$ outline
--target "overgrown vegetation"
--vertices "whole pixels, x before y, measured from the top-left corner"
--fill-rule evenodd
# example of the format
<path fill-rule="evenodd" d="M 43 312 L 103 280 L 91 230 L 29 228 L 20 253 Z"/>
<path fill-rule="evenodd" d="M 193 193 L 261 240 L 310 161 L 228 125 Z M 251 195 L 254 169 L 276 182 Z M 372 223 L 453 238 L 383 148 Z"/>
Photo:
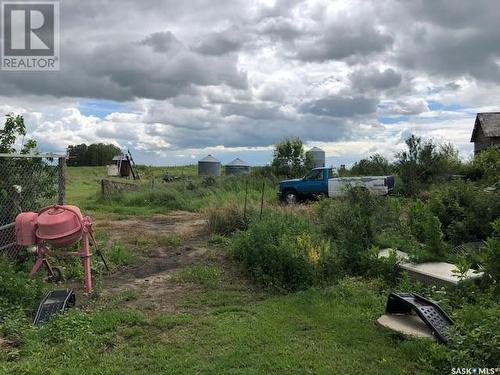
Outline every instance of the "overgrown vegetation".
<path fill-rule="evenodd" d="M 175 302 L 183 309 L 181 314 L 167 314 L 156 309 L 127 304 L 144 291 L 130 291 L 65 314 L 41 328 L 29 327 L 29 314 L 47 287 L 41 278 L 27 279 L 26 266 L 0 262 L 0 336 L 8 349 L 0 349 L 0 369 L 7 373 L 41 373 L 49 360 L 54 366 L 53 372 L 83 373 L 90 365 L 95 373 L 161 372 L 286 372 L 296 368 L 300 372 L 446 373 L 453 367 L 495 367 L 499 364 L 500 301 L 500 195 L 489 187 L 498 182 L 498 149 L 487 150 L 468 164 L 460 162 L 451 146 L 442 147 L 414 137 L 394 164 L 378 155 L 359 162 L 347 173 L 358 174 L 400 173 L 403 185 L 400 196 L 376 197 L 363 190 L 353 190 L 343 199 L 323 199 L 310 205 L 283 207 L 276 202 L 276 178 L 272 174 L 273 167 L 255 170 L 251 176 L 227 176 L 211 179 L 196 178 L 194 167 L 184 167 L 175 182 L 161 183 L 162 173 L 175 174 L 175 169 L 141 167 L 142 187 L 139 191 L 118 193 L 106 199 L 96 196 L 96 183 L 105 170 L 81 168 L 92 178 L 78 177 L 77 188 L 70 187 L 69 196 L 100 215 L 116 211 L 114 218 L 178 209 L 203 212 L 207 218 L 210 235 L 207 246 L 215 252 L 202 263 L 190 265 L 175 271 L 169 281 L 190 289 L 189 293 Z M 413 291 L 437 301 L 456 320 L 447 346 L 420 340 L 406 340 L 376 326 L 373 322 L 382 312 L 389 291 Z M 387 247 L 407 252 L 413 261 L 447 261 L 456 264 L 457 274 L 464 279 L 469 267 L 481 268 L 485 275 L 477 285 L 466 280 L 455 290 L 426 287 L 397 272 L 397 259 L 393 253 L 388 259 L 378 259 L 379 250 Z M 138 262 L 140 256 L 133 246 L 149 251 L 157 245 L 177 253 L 184 240 L 175 235 L 144 235 L 133 233 L 129 242 L 107 241 L 105 253 L 113 267 L 123 269 Z M 255 284 L 250 288 L 225 269 L 227 261 L 219 262 L 226 250 L 236 262 L 236 275 L 246 273 Z M 80 260 L 76 258 L 65 264 L 66 275 L 77 280 L 81 277 Z M 262 183 L 265 183 L 262 217 L 260 211 Z M 96 261 L 96 274 L 102 274 L 102 267 Z M 467 244 L 457 252 L 455 246 Z"/>

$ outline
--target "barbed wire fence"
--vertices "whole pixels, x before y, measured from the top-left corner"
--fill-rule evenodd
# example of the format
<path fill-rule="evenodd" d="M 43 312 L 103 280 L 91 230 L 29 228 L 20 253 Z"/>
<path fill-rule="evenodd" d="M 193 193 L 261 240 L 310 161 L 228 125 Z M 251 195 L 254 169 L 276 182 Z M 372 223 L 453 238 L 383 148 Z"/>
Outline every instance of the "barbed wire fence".
<path fill-rule="evenodd" d="M 45 206 L 53 204 L 63 204 L 65 199 L 65 177 L 66 155 L 48 154 L 31 155 L 13 154 L 0 154 L 0 255 L 15 258 L 19 256 L 20 247 L 16 245 L 15 224 L 15 218 L 20 212 L 31 211 L 37 211 Z"/>

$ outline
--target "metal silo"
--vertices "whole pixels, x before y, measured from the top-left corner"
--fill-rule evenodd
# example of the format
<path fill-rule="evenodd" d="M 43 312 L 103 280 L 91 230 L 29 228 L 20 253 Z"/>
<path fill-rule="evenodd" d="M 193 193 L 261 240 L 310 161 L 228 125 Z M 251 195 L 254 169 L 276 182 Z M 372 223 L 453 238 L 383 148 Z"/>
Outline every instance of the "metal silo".
<path fill-rule="evenodd" d="M 209 155 L 204 158 L 198 161 L 198 175 L 201 176 L 220 176 L 221 172 L 221 165 L 220 161 L 215 158 L 211 155 Z"/>
<path fill-rule="evenodd" d="M 312 156 L 313 158 L 314 163 L 313 164 L 313 168 L 324 167 L 325 165 L 325 151 L 317 147 L 313 147 L 312 149 L 308 151 Z"/>
<path fill-rule="evenodd" d="M 230 163 L 225 166 L 225 173 L 226 175 L 237 174 L 246 174 L 250 172 L 250 168 L 249 164 L 242 160 L 238 158 L 236 158 Z"/>

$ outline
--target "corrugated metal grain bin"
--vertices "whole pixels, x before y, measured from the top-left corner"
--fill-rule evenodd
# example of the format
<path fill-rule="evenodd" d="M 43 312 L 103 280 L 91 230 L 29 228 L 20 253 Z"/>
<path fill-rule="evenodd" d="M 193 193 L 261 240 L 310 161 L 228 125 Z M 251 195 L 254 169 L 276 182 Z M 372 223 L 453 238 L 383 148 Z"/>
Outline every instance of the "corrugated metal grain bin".
<path fill-rule="evenodd" d="M 220 176 L 221 172 L 221 165 L 220 161 L 215 158 L 211 155 L 209 155 L 204 158 L 198 161 L 198 175 L 201 176 Z"/>
<path fill-rule="evenodd" d="M 246 174 L 250 173 L 250 165 L 244 161 L 238 158 L 236 158 L 230 163 L 225 166 L 225 173 L 226 175 L 239 174 Z"/>
<path fill-rule="evenodd" d="M 325 159 L 326 159 L 325 155 L 325 151 L 317 147 L 313 147 L 312 149 L 307 152 L 312 155 L 314 163 L 313 164 L 313 168 L 324 167 L 325 165 Z"/>

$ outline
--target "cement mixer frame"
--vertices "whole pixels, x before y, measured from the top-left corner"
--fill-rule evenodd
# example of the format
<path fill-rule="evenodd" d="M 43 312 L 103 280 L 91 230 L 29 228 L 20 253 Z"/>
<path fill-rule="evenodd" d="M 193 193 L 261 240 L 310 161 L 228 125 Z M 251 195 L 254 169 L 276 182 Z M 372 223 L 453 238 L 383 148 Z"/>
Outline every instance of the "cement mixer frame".
<path fill-rule="evenodd" d="M 85 293 L 89 294 L 92 293 L 92 282 L 90 241 L 92 241 L 96 252 L 101 258 L 106 268 L 108 267 L 95 238 L 90 217 L 82 215 L 78 207 L 67 205 L 52 205 L 41 210 L 37 213 L 33 212 L 26 212 L 19 214 L 16 218 L 16 238 L 18 245 L 25 246 L 36 246 L 36 258 L 35 263 L 29 273 L 30 277 L 34 276 L 41 268 L 45 267 L 50 278 L 55 280 L 61 277 L 60 271 L 49 264 L 48 257 L 52 251 L 50 247 L 58 248 L 71 246 L 81 241 L 80 251 L 74 252 L 61 251 L 60 254 L 66 256 L 76 256 L 82 258 L 84 273 Z M 72 216 L 67 216 L 63 218 L 65 220 L 58 220 L 57 216 L 62 216 L 65 212 L 69 212 Z M 73 227 L 68 227 L 68 225 L 73 225 Z"/>

